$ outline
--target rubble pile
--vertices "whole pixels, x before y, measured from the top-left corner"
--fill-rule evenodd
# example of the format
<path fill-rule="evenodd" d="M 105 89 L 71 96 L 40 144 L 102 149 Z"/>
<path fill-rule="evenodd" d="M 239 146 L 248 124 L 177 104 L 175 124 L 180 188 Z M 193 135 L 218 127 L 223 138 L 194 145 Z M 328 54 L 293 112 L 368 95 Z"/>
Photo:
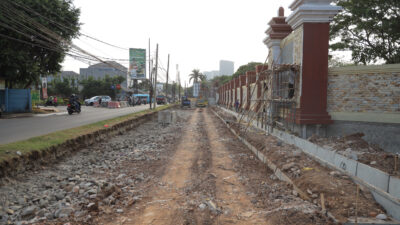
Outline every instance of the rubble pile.
<path fill-rule="evenodd" d="M 357 185 L 348 176 L 337 171 L 334 171 L 322 165 L 305 154 L 295 146 L 287 144 L 272 135 L 266 135 L 265 133 L 251 127 L 244 131 L 247 124 L 238 124 L 236 121 L 229 124 L 236 132 L 241 134 L 244 138 L 261 152 L 281 170 L 292 179 L 295 184 L 306 196 L 302 196 L 294 190 L 293 194 L 309 201 L 317 206 L 326 213 L 328 213 L 339 222 L 345 222 L 357 215 L 358 217 L 375 219 L 377 215 L 385 215 L 385 211 L 380 205 L 376 203 L 368 189 L 359 186 L 359 194 L 357 197 Z M 227 113 L 217 109 L 218 113 L 225 119 Z"/>
<path fill-rule="evenodd" d="M 110 214 L 123 212 L 125 207 L 133 204 L 141 199 L 141 189 L 137 188 L 154 178 L 148 173 L 152 170 L 160 169 L 168 157 L 170 147 L 180 138 L 173 134 L 182 128 L 187 115 L 181 115 L 179 123 L 166 127 L 154 122 L 148 122 L 127 133 L 83 149 L 72 156 L 47 168 L 37 171 L 31 171 L 13 178 L 4 178 L 0 184 L 0 224 L 29 224 L 55 221 L 74 221 L 78 223 L 87 223 L 92 221 L 94 217 L 102 213 Z M 137 168 L 132 168 L 132 161 Z"/>
<path fill-rule="evenodd" d="M 386 152 L 378 146 L 373 144 L 369 143 L 363 139 L 364 133 L 356 133 L 354 134 L 348 135 L 341 137 L 330 137 L 326 138 L 313 135 L 308 140 L 328 150 L 334 151 L 346 157 L 363 163 L 375 168 L 379 169 L 392 175 L 400 176 L 400 164 L 399 155 L 393 154 L 395 153 Z"/>

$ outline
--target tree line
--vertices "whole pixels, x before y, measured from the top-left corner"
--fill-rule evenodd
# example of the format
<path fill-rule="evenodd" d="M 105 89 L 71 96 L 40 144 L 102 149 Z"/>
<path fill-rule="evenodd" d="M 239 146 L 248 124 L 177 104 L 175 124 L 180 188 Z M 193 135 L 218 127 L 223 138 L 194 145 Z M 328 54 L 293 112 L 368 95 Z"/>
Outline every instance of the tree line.
<path fill-rule="evenodd" d="M 69 97 L 72 94 L 76 94 L 80 96 L 84 99 L 99 95 L 107 95 L 114 99 L 120 91 L 116 88 L 117 84 L 121 84 L 126 79 L 121 76 L 113 77 L 107 76 L 102 79 L 95 79 L 92 77 L 79 81 L 73 78 L 64 78 L 62 79 L 57 77 L 48 83 L 48 95 L 51 96 Z"/>

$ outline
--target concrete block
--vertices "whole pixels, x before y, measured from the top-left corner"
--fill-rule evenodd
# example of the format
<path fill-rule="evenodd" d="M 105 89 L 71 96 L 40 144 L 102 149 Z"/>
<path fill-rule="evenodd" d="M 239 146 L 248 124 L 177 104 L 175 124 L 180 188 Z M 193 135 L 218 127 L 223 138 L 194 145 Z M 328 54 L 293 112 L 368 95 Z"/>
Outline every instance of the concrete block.
<path fill-rule="evenodd" d="M 373 195 L 375 199 L 387 212 L 387 213 L 395 219 L 398 220 L 400 220 L 400 203 L 397 201 L 395 201 L 385 194 L 375 190 L 371 190 L 371 192 Z"/>
<path fill-rule="evenodd" d="M 390 176 L 389 185 L 389 192 L 388 190 L 389 194 L 390 194 L 395 197 L 400 199 L 400 179 L 393 176 Z"/>
<path fill-rule="evenodd" d="M 175 111 L 171 111 L 171 121 L 172 123 L 176 123 L 177 121 L 177 112 Z"/>
<path fill-rule="evenodd" d="M 350 159 L 339 154 L 335 153 L 334 165 L 338 168 L 339 168 L 347 172 L 353 176 L 356 176 L 357 170 L 357 166 L 358 162 L 354 160 Z"/>
<path fill-rule="evenodd" d="M 335 157 L 336 153 L 332 151 L 328 150 L 325 149 L 318 146 L 316 149 L 317 149 L 316 156 L 323 160 L 324 161 L 331 164 L 334 164 L 335 160 Z M 309 145 L 311 146 L 313 145 Z M 309 147 L 311 148 L 313 147 Z"/>
<path fill-rule="evenodd" d="M 171 122 L 171 117 L 172 119 L 171 112 L 172 111 L 162 111 L 158 112 L 158 123 L 166 124 L 170 124 Z"/>
<path fill-rule="evenodd" d="M 388 190 L 389 178 L 389 174 L 388 174 L 377 169 L 371 167 L 362 163 L 358 163 L 356 176 L 363 180 L 365 182 L 375 187 L 380 189 L 385 192 L 389 191 Z"/>
<path fill-rule="evenodd" d="M 283 173 L 280 169 L 276 169 L 275 172 L 275 174 L 280 180 L 285 181 L 291 184 L 293 183 L 291 179 Z"/>
<path fill-rule="evenodd" d="M 265 162 L 264 156 L 265 155 L 259 152 L 258 155 L 258 157 L 261 162 Z"/>

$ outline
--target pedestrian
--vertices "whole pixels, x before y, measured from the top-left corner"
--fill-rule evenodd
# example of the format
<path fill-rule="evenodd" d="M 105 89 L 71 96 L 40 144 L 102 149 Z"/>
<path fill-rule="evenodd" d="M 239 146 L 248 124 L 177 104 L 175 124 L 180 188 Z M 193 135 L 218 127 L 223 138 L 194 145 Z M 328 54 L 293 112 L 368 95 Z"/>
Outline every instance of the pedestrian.
<path fill-rule="evenodd" d="M 102 101 L 102 97 L 99 97 L 99 101 L 98 99 L 99 103 L 100 108 L 102 105 L 101 106 Z"/>
<path fill-rule="evenodd" d="M 239 102 L 237 98 L 235 101 L 235 109 L 237 113 L 239 110 Z"/>
<path fill-rule="evenodd" d="M 57 97 L 58 96 L 54 96 L 53 102 L 55 107 L 56 105 L 57 107 L 57 100 L 58 102 Z"/>

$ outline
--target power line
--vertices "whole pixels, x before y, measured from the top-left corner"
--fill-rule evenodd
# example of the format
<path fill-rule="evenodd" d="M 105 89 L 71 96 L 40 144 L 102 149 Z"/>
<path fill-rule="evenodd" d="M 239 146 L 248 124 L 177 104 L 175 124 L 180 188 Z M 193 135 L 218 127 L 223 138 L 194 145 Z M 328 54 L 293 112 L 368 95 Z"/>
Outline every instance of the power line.
<path fill-rule="evenodd" d="M 43 33 L 42 34 L 26 26 L 19 21 L 16 20 L 17 24 L 29 29 L 28 30 L 32 33 L 37 36 L 39 36 L 45 39 L 53 44 L 60 44 L 65 46 L 69 46 L 73 49 L 86 55 L 90 57 L 85 58 L 91 60 L 96 60 L 106 64 L 120 71 L 125 73 L 127 71 L 124 71 L 107 62 L 85 50 L 67 40 L 51 30 L 36 21 L 22 12 L 16 9 L 11 6 L 8 9 L 10 13 L 13 13 L 24 20 L 24 22 L 29 22 L 30 26 L 31 25 Z M 33 38 L 30 35 L 20 31 L 3 23 L 1 24 L 3 26 L 31 39 Z M 54 46 L 50 46 L 45 41 L 41 43 L 47 45 L 47 47 L 56 47 Z M 34 39 L 32 40 L 34 41 L 41 42 Z M 67 50 L 62 48 L 61 48 L 61 50 Z M 55 46 L 59 48 L 61 46 Z M 79 57 L 78 55 L 73 57 Z M 2 7 L 4 10 L 4 5 Z M 8 14 L 9 16 L 13 14 Z M 47 36 L 42 35 L 46 34 Z"/>
<path fill-rule="evenodd" d="M 76 31 L 72 29 L 71 28 L 59 23 L 44 16 L 32 9 L 26 5 L 25 6 L 20 4 L 16 2 L 10 1 L 12 0 L 6 0 L 9 2 L 20 7 L 37 15 L 55 24 L 62 28 L 68 29 L 72 31 Z M 78 34 L 86 37 L 104 44 L 120 49 L 125 50 L 129 50 L 128 48 L 120 47 L 101 40 L 97 38 L 93 37 L 90 36 L 81 32 L 78 32 Z M 53 12 L 43 5 L 41 6 L 44 8 L 54 15 L 56 15 L 60 20 L 60 16 L 56 14 L 53 13 Z"/>

